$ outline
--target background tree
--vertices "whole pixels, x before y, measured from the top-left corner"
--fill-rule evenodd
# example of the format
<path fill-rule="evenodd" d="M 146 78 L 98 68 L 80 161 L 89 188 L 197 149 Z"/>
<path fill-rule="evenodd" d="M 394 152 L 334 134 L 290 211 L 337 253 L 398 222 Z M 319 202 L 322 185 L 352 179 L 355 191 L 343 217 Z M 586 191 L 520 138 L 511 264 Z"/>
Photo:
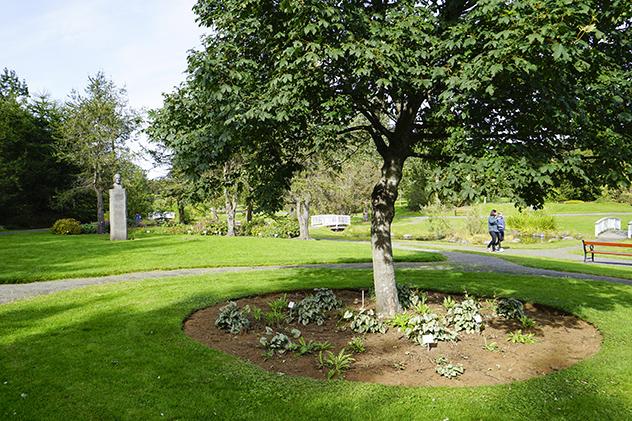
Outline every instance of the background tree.
<path fill-rule="evenodd" d="M 53 205 L 54 197 L 59 193 L 69 188 L 77 170 L 73 164 L 61 162 L 54 156 L 55 147 L 54 128 L 60 117 L 59 106 L 46 95 L 30 96 L 26 82 L 20 81 L 15 72 L 5 69 L 0 76 L 0 210 L 0 225 L 19 227 L 48 227 L 60 214 Z"/>
<path fill-rule="evenodd" d="M 555 183 L 570 173 L 597 184 L 629 183 L 631 102 L 629 2 L 622 0 L 603 3 L 591 0 L 507 1 L 503 0 L 391 1 L 341 2 L 308 0 L 279 2 L 226 0 L 222 1 L 199 0 L 195 8 L 200 24 L 212 28 L 202 50 L 190 55 L 188 89 L 208 127 L 222 128 L 213 136 L 191 136 L 180 146 L 185 152 L 217 150 L 218 145 L 238 145 L 242 149 L 275 151 L 250 157 L 283 184 L 301 165 L 302 156 L 291 152 L 340 147 L 352 132 L 366 131 L 382 161 L 381 175 L 372 192 L 372 221 L 373 269 L 378 311 L 388 316 L 398 310 L 390 230 L 405 160 L 418 157 L 453 174 L 484 160 L 511 170 L 508 185 L 516 202 L 539 206 Z M 252 135 L 258 129 L 264 132 L 263 140 Z M 274 171 L 279 164 L 290 171 Z"/>
<path fill-rule="evenodd" d="M 105 229 L 103 192 L 111 187 L 113 174 L 122 169 L 122 158 L 126 151 L 125 144 L 138 125 L 139 119 L 135 113 L 128 108 L 125 90 L 116 87 L 112 81 L 107 79 L 103 73 L 99 72 L 94 76 L 89 77 L 87 86 L 83 95 L 76 91 L 72 92 L 70 99 L 65 105 L 59 129 L 58 156 L 80 167 L 82 184 L 93 189 L 96 197 L 98 232 L 103 233 Z"/>

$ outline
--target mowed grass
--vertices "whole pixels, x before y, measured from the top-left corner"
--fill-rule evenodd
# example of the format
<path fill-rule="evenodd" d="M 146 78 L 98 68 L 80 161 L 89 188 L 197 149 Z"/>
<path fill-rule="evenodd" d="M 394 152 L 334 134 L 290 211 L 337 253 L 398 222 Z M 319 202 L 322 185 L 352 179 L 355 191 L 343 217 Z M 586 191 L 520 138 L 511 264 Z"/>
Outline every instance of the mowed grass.
<path fill-rule="evenodd" d="M 428 289 L 485 296 L 504 295 L 553 306 L 569 311 L 593 323 L 603 333 L 603 346 L 596 355 L 565 370 L 549 375 L 507 385 L 459 388 L 397 387 L 342 381 L 321 381 L 270 373 L 237 358 L 206 347 L 191 340 L 182 331 L 182 321 L 194 310 L 237 297 L 274 291 L 319 287 L 368 287 L 371 283 L 371 272 L 359 270 L 298 269 L 152 280 L 87 288 L 0 306 L 0 419 L 173 419 L 332 420 L 394 420 L 409 419 L 432 420 L 619 420 L 632 418 L 632 315 L 632 287 L 622 285 L 564 279 L 515 276 L 501 274 L 400 270 L 397 279 Z"/>
<path fill-rule="evenodd" d="M 610 264 L 602 264 L 590 262 L 586 263 L 582 262 L 575 262 L 556 259 L 537 257 L 519 256 L 507 254 L 495 254 L 495 256 L 523 266 L 552 270 L 579 273 L 628 279 L 632 279 L 632 260 L 628 265 L 622 264 L 618 266 Z M 598 262 L 599 255 L 596 255 L 595 258 Z"/>
<path fill-rule="evenodd" d="M 164 269 L 233 266 L 287 265 L 298 264 L 366 262 L 371 261 L 371 248 L 369 244 L 362 243 L 289 240 L 281 239 L 244 237 L 229 238 L 210 236 L 176 235 L 149 235 L 137 233 L 134 240 L 111 242 L 107 235 L 60 236 L 47 233 L 30 233 L 0 236 L 0 283 L 13 283 L 87 276 L 95 276 Z M 395 254 L 396 260 L 411 261 L 437 261 L 445 259 L 440 254 L 397 250 Z"/>

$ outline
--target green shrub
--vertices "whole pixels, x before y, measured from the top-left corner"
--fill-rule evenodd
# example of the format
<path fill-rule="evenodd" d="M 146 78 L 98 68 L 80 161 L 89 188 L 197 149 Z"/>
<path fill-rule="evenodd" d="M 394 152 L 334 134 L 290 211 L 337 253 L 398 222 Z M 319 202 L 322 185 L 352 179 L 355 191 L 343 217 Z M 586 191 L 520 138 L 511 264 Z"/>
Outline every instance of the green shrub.
<path fill-rule="evenodd" d="M 51 230 L 53 234 L 64 235 L 77 235 L 82 233 L 82 228 L 80 222 L 74 219 L 70 218 L 57 220 L 53 225 Z"/>
<path fill-rule="evenodd" d="M 297 344 L 293 344 L 290 348 L 293 352 L 295 352 L 300 356 L 311 354 L 315 352 L 319 352 L 326 351 L 332 348 L 332 346 L 328 341 L 323 342 L 319 342 L 311 340 L 307 342 L 304 338 L 300 338 Z"/>
<path fill-rule="evenodd" d="M 480 209 L 477 207 L 472 207 L 466 214 L 465 224 L 466 232 L 471 236 L 482 234 L 486 233 L 487 229 L 486 222 L 486 218 L 482 217 Z"/>
<path fill-rule="evenodd" d="M 557 224 L 555 218 L 540 211 L 525 211 L 520 213 L 507 217 L 507 229 L 509 229 L 517 231 L 524 235 L 530 235 L 538 233 L 554 233 L 557 229 Z"/>
<path fill-rule="evenodd" d="M 220 329 L 234 334 L 238 334 L 243 330 L 247 330 L 250 326 L 250 321 L 247 316 L 250 310 L 250 309 L 246 307 L 242 310 L 240 310 L 235 302 L 229 302 L 226 306 L 222 307 L 214 324 Z"/>
<path fill-rule="evenodd" d="M 98 231 L 98 224 L 96 223 L 88 223 L 84 224 L 81 224 L 81 233 L 84 234 L 96 234 Z"/>
<path fill-rule="evenodd" d="M 399 302 L 402 308 L 402 309 L 406 310 L 416 305 L 420 300 L 417 294 L 415 289 L 411 288 L 411 286 L 406 284 L 396 284 L 396 287 L 398 295 Z"/>
<path fill-rule="evenodd" d="M 243 235 L 259 237 L 286 238 L 294 238 L 299 236 L 300 232 L 298 222 L 295 218 L 283 217 L 267 218 L 263 217 L 254 218 L 251 222 L 244 224 L 241 228 L 241 232 Z"/>

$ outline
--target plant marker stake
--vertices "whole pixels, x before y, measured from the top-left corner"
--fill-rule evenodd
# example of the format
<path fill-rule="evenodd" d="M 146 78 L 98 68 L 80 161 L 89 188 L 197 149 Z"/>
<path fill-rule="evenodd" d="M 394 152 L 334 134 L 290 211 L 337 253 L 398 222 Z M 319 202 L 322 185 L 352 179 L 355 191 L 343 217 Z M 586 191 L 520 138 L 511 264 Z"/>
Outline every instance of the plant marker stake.
<path fill-rule="evenodd" d="M 362 298 L 362 308 L 364 308 L 364 290 L 361 290 Z"/>

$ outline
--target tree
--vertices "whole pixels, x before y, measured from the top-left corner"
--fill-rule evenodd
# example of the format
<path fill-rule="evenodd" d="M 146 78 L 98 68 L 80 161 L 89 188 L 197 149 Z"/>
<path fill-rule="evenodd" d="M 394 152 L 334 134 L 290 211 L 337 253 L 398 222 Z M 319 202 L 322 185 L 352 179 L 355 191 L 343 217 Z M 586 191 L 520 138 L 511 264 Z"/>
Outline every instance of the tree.
<path fill-rule="evenodd" d="M 382 161 L 381 177 L 371 193 L 372 209 L 371 238 L 373 249 L 373 268 L 378 312 L 389 316 L 399 309 L 393 264 L 390 226 L 406 159 L 417 157 L 455 174 L 465 166 L 475 166 L 483 160 L 512 170 L 508 182 L 515 201 L 540 207 L 549 188 L 570 173 L 590 182 L 605 184 L 628 184 L 630 176 L 631 58 L 629 2 L 622 0 L 603 2 L 588 0 L 511 1 L 503 0 L 388 1 L 341 2 L 314 0 L 269 2 L 261 0 L 199 0 L 195 8 L 200 24 L 212 28 L 201 51 L 190 54 L 188 90 L 205 114 L 204 119 L 218 129 L 215 136 L 199 138 L 199 144 L 187 151 L 215 149 L 209 145 L 239 143 L 241 148 L 263 149 L 259 138 L 251 135 L 257 128 L 266 132 L 264 145 L 274 145 L 278 155 L 288 157 L 287 151 L 332 148 L 345 143 L 349 133 L 366 131 Z M 260 166 L 275 167 L 280 156 L 253 156 Z M 294 172 L 272 173 L 280 177 L 291 177 Z M 237 139 L 227 133 L 242 133 Z"/>
<path fill-rule="evenodd" d="M 135 113 L 127 107 L 126 90 L 117 88 L 113 82 L 107 79 L 103 73 L 99 72 L 94 76 L 89 77 L 84 96 L 74 90 L 63 111 L 63 119 L 59 126 L 58 156 L 81 167 L 81 183 L 91 188 L 96 196 L 98 233 L 103 233 L 105 228 L 103 193 L 111 186 L 114 173 L 121 170 L 122 158 L 126 151 L 125 144 L 139 124 L 139 119 Z"/>
<path fill-rule="evenodd" d="M 0 210 L 0 224 L 21 227 L 38 227 L 49 226 L 59 215 L 53 205 L 53 198 L 72 184 L 77 169 L 71 164 L 60 162 L 54 155 L 54 128 L 60 116 L 58 104 L 45 95 L 30 96 L 25 82 L 19 80 L 15 72 L 6 70 L 0 76 Z"/>

